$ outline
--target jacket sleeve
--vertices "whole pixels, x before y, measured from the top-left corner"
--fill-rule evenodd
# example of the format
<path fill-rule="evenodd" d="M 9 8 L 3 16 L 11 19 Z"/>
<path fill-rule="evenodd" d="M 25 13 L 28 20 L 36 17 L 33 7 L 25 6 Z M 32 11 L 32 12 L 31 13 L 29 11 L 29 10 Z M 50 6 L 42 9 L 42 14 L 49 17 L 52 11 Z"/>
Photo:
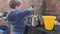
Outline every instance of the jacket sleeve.
<path fill-rule="evenodd" d="M 34 12 L 34 8 L 29 8 L 29 9 L 22 11 L 22 16 L 24 17 L 32 12 Z"/>
<path fill-rule="evenodd" d="M 24 17 L 30 13 L 34 11 L 34 8 L 30 8 L 28 9 L 23 11 L 17 10 L 13 12 L 8 14 L 7 17 L 8 20 L 11 21 L 15 21 L 17 19 L 23 18 Z M 8 17 L 8 15 L 9 15 L 9 16 Z"/>

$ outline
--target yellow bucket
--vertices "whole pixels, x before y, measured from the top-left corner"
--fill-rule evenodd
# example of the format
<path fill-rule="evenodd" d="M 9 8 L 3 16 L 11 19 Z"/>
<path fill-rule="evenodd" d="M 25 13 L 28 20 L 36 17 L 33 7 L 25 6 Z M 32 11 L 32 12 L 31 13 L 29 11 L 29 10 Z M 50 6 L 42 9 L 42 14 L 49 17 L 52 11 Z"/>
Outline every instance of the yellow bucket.
<path fill-rule="evenodd" d="M 53 30 L 54 24 L 54 22 L 56 18 L 55 16 L 44 16 L 42 17 L 44 22 L 44 26 L 46 30 Z"/>

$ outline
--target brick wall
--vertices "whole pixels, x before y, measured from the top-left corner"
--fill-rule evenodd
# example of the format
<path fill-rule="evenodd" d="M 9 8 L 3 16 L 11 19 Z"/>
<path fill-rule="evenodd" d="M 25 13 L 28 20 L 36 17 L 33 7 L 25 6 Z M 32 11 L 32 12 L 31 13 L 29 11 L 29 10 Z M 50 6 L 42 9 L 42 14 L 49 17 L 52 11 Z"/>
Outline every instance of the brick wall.
<path fill-rule="evenodd" d="M 45 11 L 46 9 L 45 14 L 48 15 L 53 15 L 57 16 L 57 20 L 59 20 L 60 22 L 60 1 L 58 0 L 45 0 L 46 2 L 46 6 Z"/>
<path fill-rule="evenodd" d="M 34 2 L 35 7 L 39 7 L 38 4 L 39 6 L 41 2 L 39 1 L 41 0 L 34 0 L 32 3 L 32 0 L 22 0 L 21 9 L 26 9 L 30 7 L 31 7 L 31 6 Z M 8 5 L 8 0 L 0 0 L 0 12 L 5 12 L 10 10 L 9 6 Z"/>
<path fill-rule="evenodd" d="M 56 0 L 46 0 L 46 14 L 57 15 L 59 15 L 60 17 L 60 1 Z"/>
<path fill-rule="evenodd" d="M 0 12 L 4 12 L 9 10 L 9 6 L 8 5 L 7 0 L 0 0 Z"/>
<path fill-rule="evenodd" d="M 28 8 L 33 4 L 35 8 L 37 8 L 36 12 L 34 13 L 37 14 L 39 13 L 40 14 L 43 12 L 47 14 L 50 14 L 53 15 L 51 14 L 60 15 L 60 1 L 58 0 L 45 0 L 46 2 L 46 12 L 44 11 L 40 11 L 43 10 L 43 6 L 41 5 L 43 5 L 42 0 L 33 0 L 35 1 L 31 0 L 22 0 L 21 9 L 27 9 Z M 0 0 L 0 12 L 5 12 L 10 11 L 10 9 L 8 5 L 8 0 Z M 51 10 L 57 10 L 55 12 Z M 60 16 L 56 16 L 59 18 L 60 18 Z M 33 2 L 32 3 L 32 1 L 33 1 Z"/>
<path fill-rule="evenodd" d="M 0 0 L 0 12 L 5 12 L 10 10 L 10 7 L 8 5 L 8 0 Z M 21 2 L 24 2 L 20 5 L 22 6 L 21 9 L 26 9 L 31 6 L 30 2 L 31 4 L 31 0 L 24 0 Z"/>

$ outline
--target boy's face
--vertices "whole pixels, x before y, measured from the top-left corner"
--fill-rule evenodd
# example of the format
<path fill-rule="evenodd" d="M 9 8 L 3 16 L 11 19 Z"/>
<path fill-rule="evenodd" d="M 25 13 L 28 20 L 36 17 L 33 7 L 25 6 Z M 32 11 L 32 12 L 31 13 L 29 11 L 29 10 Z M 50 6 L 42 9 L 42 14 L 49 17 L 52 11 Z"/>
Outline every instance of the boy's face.
<path fill-rule="evenodd" d="M 20 11 L 22 8 L 21 4 L 19 7 Z"/>

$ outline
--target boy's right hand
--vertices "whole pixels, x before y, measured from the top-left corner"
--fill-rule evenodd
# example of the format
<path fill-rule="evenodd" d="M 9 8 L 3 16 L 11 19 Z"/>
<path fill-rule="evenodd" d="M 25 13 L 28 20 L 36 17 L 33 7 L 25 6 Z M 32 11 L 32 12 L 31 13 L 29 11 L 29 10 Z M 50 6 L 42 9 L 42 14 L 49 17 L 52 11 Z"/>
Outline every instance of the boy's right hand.
<path fill-rule="evenodd" d="M 28 8 L 30 9 L 26 9 L 29 10 L 30 12 L 36 10 L 32 7 Z"/>
<path fill-rule="evenodd" d="M 35 6 L 31 5 L 32 8 L 35 8 L 33 7 Z"/>

